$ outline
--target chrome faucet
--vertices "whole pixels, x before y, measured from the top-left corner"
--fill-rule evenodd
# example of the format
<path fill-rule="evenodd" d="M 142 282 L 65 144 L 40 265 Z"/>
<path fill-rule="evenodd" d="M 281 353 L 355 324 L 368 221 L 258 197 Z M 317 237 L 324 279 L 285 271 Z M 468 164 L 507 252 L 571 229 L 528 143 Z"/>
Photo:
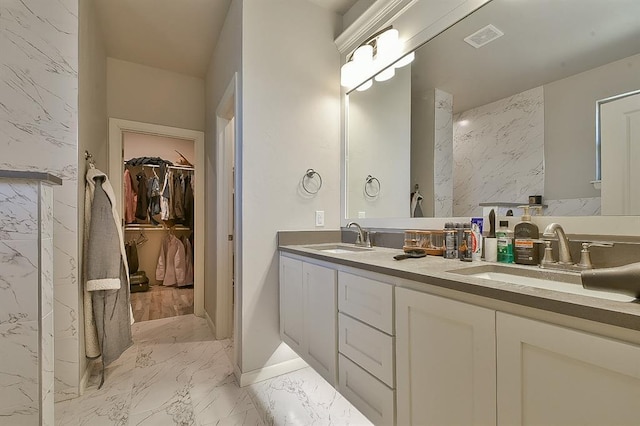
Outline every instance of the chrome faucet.
<path fill-rule="evenodd" d="M 571 254 L 569 248 L 569 242 L 567 237 L 563 229 L 560 224 L 556 223 L 551 223 L 544 229 L 543 236 L 547 238 L 553 238 L 557 236 L 559 252 L 559 265 L 573 265 Z"/>
<path fill-rule="evenodd" d="M 354 222 L 350 222 L 345 226 L 348 228 L 355 226 L 357 229 L 358 234 L 356 238 L 355 244 L 356 246 L 371 247 L 371 243 L 369 238 L 369 234 L 368 232 L 363 230 L 361 226 L 358 223 Z"/>

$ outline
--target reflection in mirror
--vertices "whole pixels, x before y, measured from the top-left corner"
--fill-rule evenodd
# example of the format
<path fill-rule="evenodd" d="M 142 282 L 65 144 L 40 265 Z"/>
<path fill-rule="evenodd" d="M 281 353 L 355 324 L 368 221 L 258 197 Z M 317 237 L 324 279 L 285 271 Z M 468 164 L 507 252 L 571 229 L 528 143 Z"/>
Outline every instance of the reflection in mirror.
<path fill-rule="evenodd" d="M 481 203 L 527 203 L 529 195 L 543 195 L 544 215 L 620 214 L 607 208 L 605 196 L 591 184 L 595 176 L 595 106 L 597 100 L 640 89 L 640 2 L 632 0 L 545 0 L 529 1 L 493 0 L 419 48 L 414 63 L 402 70 L 410 76 L 408 84 L 398 75 L 385 83 L 377 82 L 367 91 L 348 94 L 347 171 L 347 217 L 409 217 L 413 212 L 411 198 L 417 184 L 422 198 L 421 212 L 425 216 L 479 216 L 483 214 Z M 380 178 L 382 190 L 375 199 L 367 199 L 361 182 L 370 174 Z M 469 36 L 482 44 L 489 38 L 487 29 L 479 38 L 472 35 L 490 24 L 505 34 L 477 48 L 464 41 Z M 609 158 L 614 163 L 623 159 Z"/>
<path fill-rule="evenodd" d="M 640 90 L 599 101 L 597 118 L 598 122 L 599 140 L 601 148 L 602 208 L 602 214 L 619 215 L 640 215 L 640 170 L 638 166 L 640 162 Z"/>

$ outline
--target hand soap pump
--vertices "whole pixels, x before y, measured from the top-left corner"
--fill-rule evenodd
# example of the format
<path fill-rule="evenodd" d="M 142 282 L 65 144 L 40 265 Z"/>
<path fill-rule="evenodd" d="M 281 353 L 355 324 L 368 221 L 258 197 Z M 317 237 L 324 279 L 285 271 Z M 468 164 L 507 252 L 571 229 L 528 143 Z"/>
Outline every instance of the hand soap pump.
<path fill-rule="evenodd" d="M 534 241 L 539 238 L 539 231 L 538 226 L 531 222 L 531 216 L 529 211 L 530 207 L 529 205 L 521 206 L 524 210 L 521 222 L 515 225 L 514 230 L 514 260 L 516 264 L 535 265 L 539 264 L 539 252 Z"/>

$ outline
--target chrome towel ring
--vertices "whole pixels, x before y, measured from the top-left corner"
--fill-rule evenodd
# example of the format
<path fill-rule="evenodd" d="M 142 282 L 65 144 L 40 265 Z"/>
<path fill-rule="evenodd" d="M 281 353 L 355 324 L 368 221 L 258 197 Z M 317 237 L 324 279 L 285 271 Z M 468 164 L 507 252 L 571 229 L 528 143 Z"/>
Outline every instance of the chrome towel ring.
<path fill-rule="evenodd" d="M 302 186 L 306 193 L 314 195 L 318 193 L 322 186 L 322 178 L 320 174 L 315 170 L 310 168 L 305 173 L 302 179 Z M 318 179 L 317 188 L 315 191 L 311 190 L 307 187 L 307 184 L 314 181 L 316 175 Z"/>
<path fill-rule="evenodd" d="M 369 197 L 375 197 L 379 195 L 381 189 L 381 185 L 379 180 L 371 175 L 368 175 L 365 180 L 364 189 L 365 194 Z M 375 190 L 370 192 L 369 189 L 370 186 L 374 188 Z"/>

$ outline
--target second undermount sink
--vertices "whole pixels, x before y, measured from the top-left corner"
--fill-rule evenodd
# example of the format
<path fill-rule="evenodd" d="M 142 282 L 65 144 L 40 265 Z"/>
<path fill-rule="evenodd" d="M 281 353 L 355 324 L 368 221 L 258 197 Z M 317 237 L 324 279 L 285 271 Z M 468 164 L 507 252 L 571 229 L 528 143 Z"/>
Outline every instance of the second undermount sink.
<path fill-rule="evenodd" d="M 369 251 L 373 248 L 359 247 L 354 245 L 344 244 L 326 244 L 324 245 L 320 245 L 308 246 L 305 248 L 316 250 L 327 253 L 340 254 L 353 253 L 358 252 Z"/>
<path fill-rule="evenodd" d="M 613 292 L 583 289 L 580 276 L 578 274 L 555 272 L 546 270 L 518 268 L 491 264 L 486 265 L 475 266 L 449 271 L 453 273 L 485 279 L 551 290 L 615 301 L 628 302 L 635 300 L 634 297 Z"/>

